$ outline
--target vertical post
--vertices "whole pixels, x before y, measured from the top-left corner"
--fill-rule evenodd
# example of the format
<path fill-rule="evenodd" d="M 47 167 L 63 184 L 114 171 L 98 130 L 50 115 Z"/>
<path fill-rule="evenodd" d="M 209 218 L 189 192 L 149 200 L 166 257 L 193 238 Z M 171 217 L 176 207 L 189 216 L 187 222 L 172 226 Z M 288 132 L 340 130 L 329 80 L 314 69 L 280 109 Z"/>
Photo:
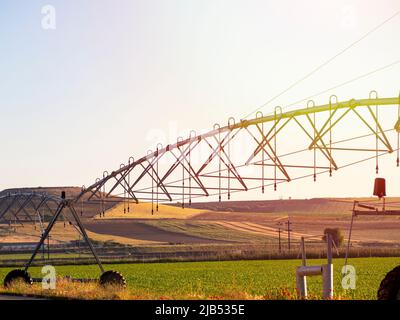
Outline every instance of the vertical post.
<path fill-rule="evenodd" d="M 304 237 L 301 237 L 301 245 L 302 261 L 302 266 L 306 266 L 306 256 L 305 245 L 305 241 Z"/>
<path fill-rule="evenodd" d="M 348 238 L 347 249 L 346 247 L 345 261 L 345 265 L 347 265 L 348 257 L 350 248 L 350 244 L 352 232 L 354 219 L 355 213 L 354 213 L 356 202 L 354 202 L 352 215 L 350 227 Z"/>
<path fill-rule="evenodd" d="M 332 239 L 330 234 L 328 232 L 327 237 L 327 264 L 323 266 L 323 298 L 326 299 L 333 299 L 333 274 L 332 253 Z"/>
<path fill-rule="evenodd" d="M 291 248 L 291 239 L 290 234 L 291 230 L 290 226 L 291 224 L 290 219 L 289 217 L 287 223 L 286 221 L 287 226 L 288 240 L 288 249 L 290 252 Z"/>
<path fill-rule="evenodd" d="M 300 299 L 306 299 L 307 297 L 307 279 L 305 275 L 301 275 L 298 271 L 296 274 L 296 284 L 298 292 L 298 294 Z M 301 237 L 301 244 L 302 262 L 302 266 L 306 266 L 306 265 L 305 242 L 304 237 Z"/>
<path fill-rule="evenodd" d="M 297 269 L 296 276 L 296 282 L 297 292 L 300 299 L 307 299 L 307 285 L 306 276 L 300 274 Z"/>
<path fill-rule="evenodd" d="M 281 230 L 280 226 L 278 230 L 279 244 L 279 253 L 281 253 Z"/>
<path fill-rule="evenodd" d="M 327 233 L 327 254 L 328 264 L 331 264 L 332 262 L 332 238 L 331 234 Z"/>

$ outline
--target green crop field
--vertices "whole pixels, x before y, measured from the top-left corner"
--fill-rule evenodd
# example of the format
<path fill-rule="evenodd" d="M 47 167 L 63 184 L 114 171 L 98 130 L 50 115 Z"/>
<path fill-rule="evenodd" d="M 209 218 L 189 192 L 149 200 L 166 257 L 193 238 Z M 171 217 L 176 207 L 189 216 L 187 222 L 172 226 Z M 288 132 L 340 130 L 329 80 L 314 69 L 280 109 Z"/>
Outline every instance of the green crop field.
<path fill-rule="evenodd" d="M 155 299 L 164 298 L 216 298 L 241 299 L 245 298 L 256 299 L 293 298 L 295 290 L 295 268 L 300 264 L 299 260 L 271 260 L 267 261 L 238 261 L 204 262 L 162 263 L 134 264 L 104 265 L 107 270 L 111 269 L 120 271 L 126 278 L 129 292 L 138 298 L 142 297 Z M 356 290 L 342 290 L 341 285 L 341 269 L 344 263 L 343 259 L 334 259 L 335 280 L 335 295 L 343 299 L 376 299 L 376 293 L 380 283 L 385 274 L 400 263 L 400 258 L 353 258 L 348 262 L 356 268 L 357 275 Z M 56 267 L 59 276 L 68 275 L 75 277 L 97 277 L 99 273 L 98 267 L 93 265 L 86 266 L 60 266 Z M 321 289 L 321 277 L 308 277 L 309 292 L 315 298 L 319 298 Z M 40 269 L 36 267 L 31 270 L 32 277 L 40 277 Z M 327 260 L 309 260 L 308 265 L 323 264 Z M 10 268 L 0 268 L 0 276 L 2 280 Z"/>

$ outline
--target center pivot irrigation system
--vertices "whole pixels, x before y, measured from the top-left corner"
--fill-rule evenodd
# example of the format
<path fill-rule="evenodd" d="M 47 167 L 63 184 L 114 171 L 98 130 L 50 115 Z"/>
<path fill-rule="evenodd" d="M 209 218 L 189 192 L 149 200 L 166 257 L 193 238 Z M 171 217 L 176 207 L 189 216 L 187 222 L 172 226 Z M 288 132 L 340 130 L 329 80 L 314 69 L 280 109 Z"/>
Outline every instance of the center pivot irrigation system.
<path fill-rule="evenodd" d="M 43 233 L 37 247 L 24 270 L 13 271 L 5 278 L 8 282 L 16 277 L 28 277 L 27 271 L 35 256 L 56 222 L 66 210 L 70 212 L 80 231 L 90 248 L 102 272 L 102 282 L 125 282 L 120 274 L 112 271 L 105 272 L 75 211 L 74 205 L 82 201 L 99 203 L 100 215 L 104 216 L 107 202 L 123 202 L 125 211 L 133 210 L 132 206 L 140 201 L 151 202 L 151 214 L 156 214 L 160 203 L 177 202 L 183 207 L 192 205 L 193 199 L 215 196 L 220 202 L 225 197 L 229 201 L 234 193 L 259 189 L 263 193 L 276 190 L 281 183 L 307 178 L 317 181 L 317 177 L 324 174 L 332 176 L 336 170 L 370 160 L 375 160 L 374 171 L 378 175 L 381 156 L 394 153 L 396 157 L 395 163 L 399 167 L 400 97 L 379 98 L 376 91 L 371 91 L 367 99 L 343 101 L 339 102 L 336 96 L 331 96 L 327 104 L 317 106 L 312 100 L 307 102 L 307 107 L 286 112 L 280 107 L 276 107 L 272 114 L 267 115 L 257 112 L 254 119 L 236 121 L 230 117 L 225 126 L 215 124 L 212 130 L 201 134 L 191 131 L 187 137 L 178 137 L 175 143 L 165 146 L 158 144 L 154 150 L 149 150 L 146 155 L 137 159 L 130 157 L 127 164 L 122 164 L 115 170 L 110 173 L 106 171 L 89 187 L 83 187 L 79 195 L 71 199 L 50 197 L 59 204 L 53 212 L 53 216 Z M 0 219 L 7 213 L 15 219 L 25 212 L 24 208 L 29 204 L 29 200 L 21 204 L 23 194 L 7 195 L 0 199 Z M 303 145 L 303 149 L 293 150 L 293 146 Z M 13 197 L 19 199 L 12 202 Z"/>

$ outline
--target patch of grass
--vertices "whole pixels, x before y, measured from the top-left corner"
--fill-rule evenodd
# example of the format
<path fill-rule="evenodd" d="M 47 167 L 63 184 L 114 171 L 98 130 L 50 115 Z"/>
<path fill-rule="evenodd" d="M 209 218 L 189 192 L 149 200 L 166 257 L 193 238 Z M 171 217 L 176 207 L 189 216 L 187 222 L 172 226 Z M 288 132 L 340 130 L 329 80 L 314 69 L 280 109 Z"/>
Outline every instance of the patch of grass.
<path fill-rule="evenodd" d="M 129 299 L 129 291 L 113 286 L 102 287 L 97 283 L 75 283 L 65 279 L 58 279 L 56 283 L 55 289 L 43 289 L 41 283 L 36 283 L 30 286 L 20 281 L 13 283 L 11 287 L 0 289 L 0 293 L 4 293 L 30 296 L 34 297 L 55 298 L 89 300 L 116 300 Z"/>
<path fill-rule="evenodd" d="M 107 270 L 117 270 L 125 276 L 128 285 L 127 293 L 119 298 L 124 299 L 247 299 L 295 299 L 295 268 L 300 265 L 300 260 L 260 260 L 256 261 L 185 262 L 173 263 L 132 264 L 106 265 Z M 334 274 L 335 296 L 340 299 L 376 299 L 376 293 L 380 283 L 385 274 L 400 263 L 400 258 L 354 258 L 349 260 L 349 264 L 353 265 L 356 269 L 357 275 L 356 290 L 344 290 L 341 286 L 341 269 L 344 264 L 344 259 L 334 259 Z M 91 278 L 100 276 L 98 267 L 93 265 L 84 266 L 56 266 L 57 275 L 61 277 L 67 275 L 75 277 Z M 308 277 L 308 285 L 310 298 L 321 299 L 322 283 L 321 277 Z M 40 268 L 35 267 L 30 270 L 33 277 L 40 277 Z M 4 278 L 11 268 L 0 268 L 0 280 Z M 308 260 L 308 265 L 325 264 L 326 260 Z"/>

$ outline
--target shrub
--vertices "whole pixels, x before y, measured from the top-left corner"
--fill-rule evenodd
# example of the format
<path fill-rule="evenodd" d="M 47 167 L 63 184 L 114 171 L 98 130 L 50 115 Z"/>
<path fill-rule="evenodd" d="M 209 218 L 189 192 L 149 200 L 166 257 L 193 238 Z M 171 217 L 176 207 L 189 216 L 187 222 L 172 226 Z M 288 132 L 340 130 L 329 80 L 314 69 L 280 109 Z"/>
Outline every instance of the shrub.
<path fill-rule="evenodd" d="M 330 234 L 333 241 L 336 246 L 336 247 L 340 247 L 343 243 L 344 241 L 344 237 L 342 234 L 341 230 L 338 228 L 325 228 L 324 232 L 324 236 L 322 238 L 323 241 L 326 241 L 327 236 L 325 235 Z"/>

